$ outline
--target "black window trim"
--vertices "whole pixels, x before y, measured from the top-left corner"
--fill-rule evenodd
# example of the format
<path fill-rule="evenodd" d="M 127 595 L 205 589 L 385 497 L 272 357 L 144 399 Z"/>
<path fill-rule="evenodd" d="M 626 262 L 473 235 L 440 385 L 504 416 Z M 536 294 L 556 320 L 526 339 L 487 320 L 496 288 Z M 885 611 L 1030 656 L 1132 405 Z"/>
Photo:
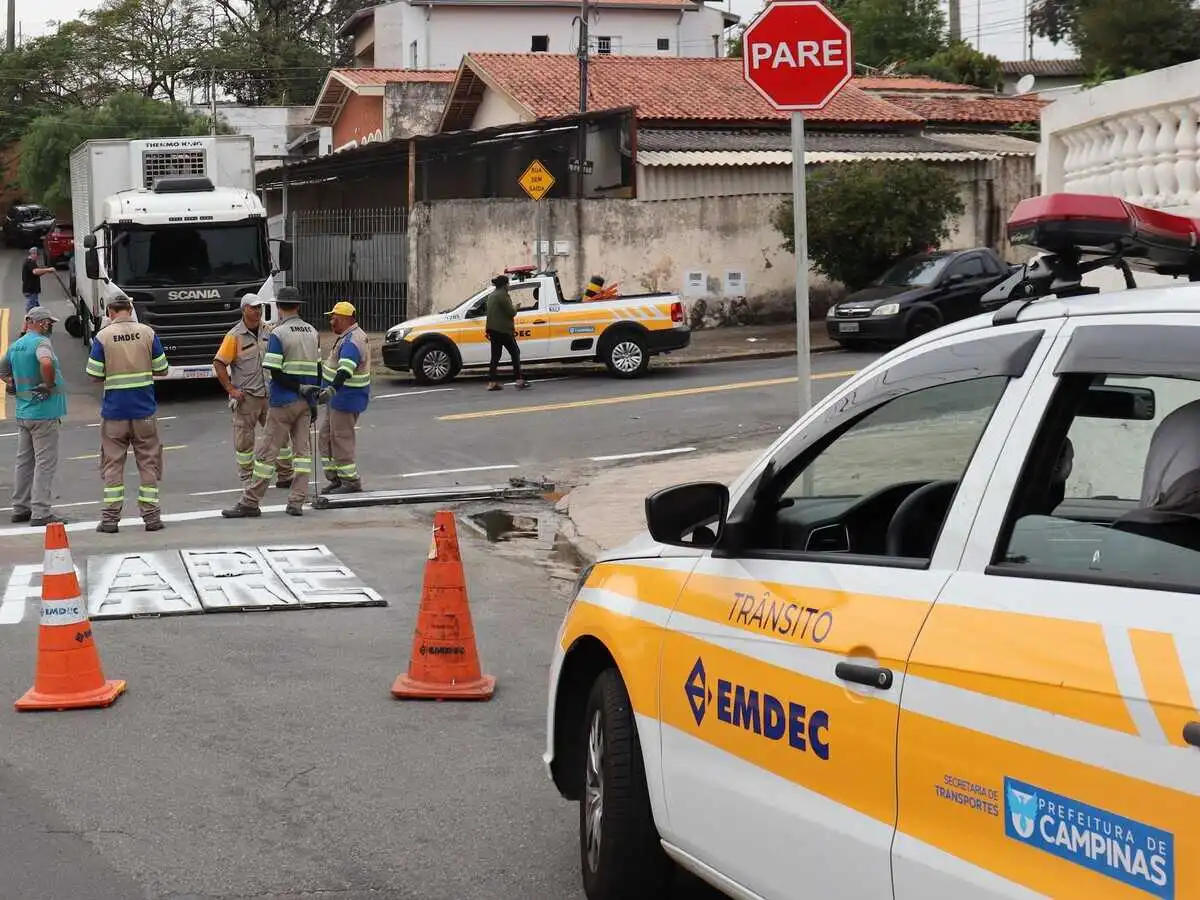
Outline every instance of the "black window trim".
<path fill-rule="evenodd" d="M 1045 335 L 1045 328 L 1035 328 L 985 336 L 923 353 L 902 361 L 880 372 L 778 449 L 729 513 L 729 519 L 745 521 L 763 494 L 765 486 L 793 471 L 798 474 L 854 424 L 886 403 L 927 388 L 968 382 L 993 377 L 1008 377 L 1009 383 L 1023 376 Z M 840 552 L 787 551 L 736 547 L 724 549 L 719 545 L 712 550 L 713 558 L 734 558 L 826 562 L 922 570 L 929 568 L 933 559 L 859 555 Z M 981 352 L 970 368 L 962 365 L 963 353 L 973 348 Z M 992 423 L 990 415 L 979 440 Z M 991 413 L 1003 402 L 1003 391 Z"/>

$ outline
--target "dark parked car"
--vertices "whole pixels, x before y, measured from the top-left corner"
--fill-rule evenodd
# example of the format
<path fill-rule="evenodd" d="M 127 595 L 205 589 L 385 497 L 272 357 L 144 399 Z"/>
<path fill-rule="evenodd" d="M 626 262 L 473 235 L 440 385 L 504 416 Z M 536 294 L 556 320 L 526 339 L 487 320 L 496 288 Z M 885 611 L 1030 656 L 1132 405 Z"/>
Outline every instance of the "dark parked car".
<path fill-rule="evenodd" d="M 6 246 L 27 248 L 40 245 L 44 237 L 55 226 L 55 219 L 50 210 L 43 206 L 35 204 L 14 204 L 9 210 L 3 222 L 3 238 Z"/>
<path fill-rule="evenodd" d="M 43 239 L 43 253 L 46 264 L 57 268 L 69 262 L 74 249 L 73 223 L 60 223 L 55 224 Z"/>
<path fill-rule="evenodd" d="M 859 347 L 869 344 L 898 345 L 947 323 L 981 313 L 980 297 L 1019 267 L 1008 265 L 990 248 L 938 251 L 907 257 L 894 264 L 871 284 L 830 308 L 826 320 L 828 335 L 844 347 Z"/>

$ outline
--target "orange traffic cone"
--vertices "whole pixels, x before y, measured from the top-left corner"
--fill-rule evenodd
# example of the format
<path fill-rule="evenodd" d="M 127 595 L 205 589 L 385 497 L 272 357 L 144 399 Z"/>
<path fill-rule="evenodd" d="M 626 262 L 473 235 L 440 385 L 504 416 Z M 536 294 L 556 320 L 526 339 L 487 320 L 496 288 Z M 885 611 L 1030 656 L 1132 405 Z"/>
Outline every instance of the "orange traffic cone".
<path fill-rule="evenodd" d="M 126 688 L 126 681 L 105 680 L 85 604 L 82 598 L 64 527 L 60 522 L 46 527 L 38 649 L 34 686 L 15 703 L 16 710 L 61 710 L 110 706 Z"/>
<path fill-rule="evenodd" d="M 397 678 L 391 689 L 393 696 L 400 699 L 487 700 L 494 694 L 495 678 L 481 673 L 453 513 L 448 511 L 440 511 L 435 514 L 431 546 L 425 570 L 421 601 L 408 671 Z"/>

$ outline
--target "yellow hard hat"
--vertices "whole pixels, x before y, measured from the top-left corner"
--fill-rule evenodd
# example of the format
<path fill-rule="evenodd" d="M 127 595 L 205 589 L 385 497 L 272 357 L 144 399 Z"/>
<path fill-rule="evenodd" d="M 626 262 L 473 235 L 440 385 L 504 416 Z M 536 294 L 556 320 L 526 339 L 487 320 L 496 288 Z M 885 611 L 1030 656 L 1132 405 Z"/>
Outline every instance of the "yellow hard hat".
<path fill-rule="evenodd" d="M 356 316 L 356 309 L 354 305 L 347 301 L 338 301 L 326 315 L 331 315 Z"/>

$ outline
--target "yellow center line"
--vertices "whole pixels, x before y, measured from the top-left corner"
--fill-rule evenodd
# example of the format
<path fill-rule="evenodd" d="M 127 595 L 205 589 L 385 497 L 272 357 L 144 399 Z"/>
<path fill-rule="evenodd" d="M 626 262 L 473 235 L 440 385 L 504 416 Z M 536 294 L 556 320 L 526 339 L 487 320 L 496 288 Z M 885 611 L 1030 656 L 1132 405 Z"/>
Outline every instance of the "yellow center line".
<path fill-rule="evenodd" d="M 73 461 L 98 459 L 101 456 L 97 453 L 93 454 L 69 457 L 68 459 Z M 187 447 L 187 445 L 170 445 L 163 447 L 163 451 L 183 449 Z"/>
<path fill-rule="evenodd" d="M 6 307 L 0 309 L 0 356 L 3 356 L 7 351 L 9 344 L 9 324 L 10 310 Z M 0 421 L 4 420 L 6 416 L 7 398 L 7 393 L 0 394 Z"/>
<path fill-rule="evenodd" d="M 797 376 L 673 390 L 536 405 L 446 415 L 438 417 L 438 421 L 457 421 L 489 417 L 589 407 L 736 390 L 768 387 L 798 382 Z M 854 375 L 857 371 L 818 373 L 810 378 L 814 381 L 844 378 Z"/>

